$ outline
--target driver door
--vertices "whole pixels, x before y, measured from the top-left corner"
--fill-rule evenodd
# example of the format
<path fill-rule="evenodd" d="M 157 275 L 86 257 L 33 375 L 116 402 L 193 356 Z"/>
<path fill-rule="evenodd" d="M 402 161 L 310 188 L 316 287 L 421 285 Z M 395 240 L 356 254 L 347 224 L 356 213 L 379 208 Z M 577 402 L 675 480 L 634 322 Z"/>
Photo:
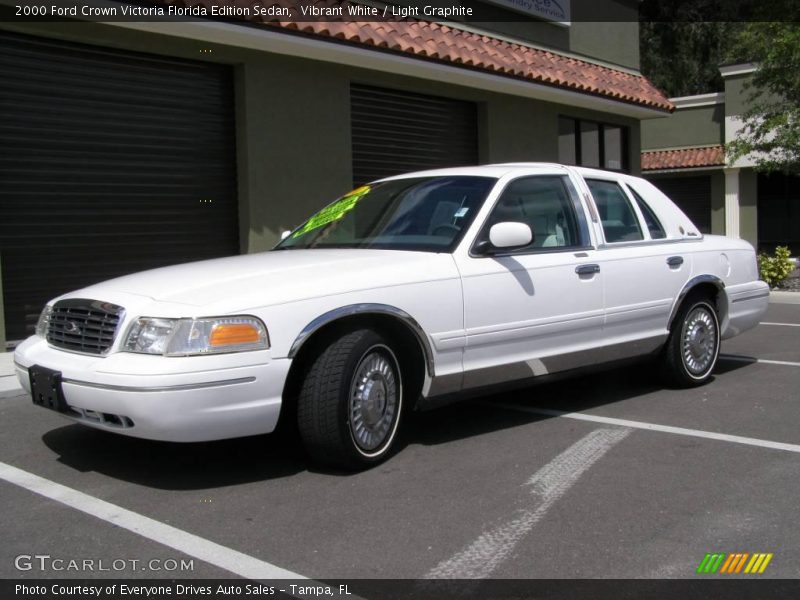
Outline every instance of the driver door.
<path fill-rule="evenodd" d="M 467 389 L 556 372 L 593 361 L 591 351 L 599 346 L 604 317 L 602 272 L 589 236 L 586 214 L 569 176 L 558 174 L 524 176 L 511 180 L 501 194 L 470 249 L 455 257 L 463 281 L 465 329 L 464 372 L 463 388 Z M 503 250 L 493 249 L 488 241 L 491 225 L 509 221 L 526 223 L 533 231 L 533 241 L 525 247 Z"/>

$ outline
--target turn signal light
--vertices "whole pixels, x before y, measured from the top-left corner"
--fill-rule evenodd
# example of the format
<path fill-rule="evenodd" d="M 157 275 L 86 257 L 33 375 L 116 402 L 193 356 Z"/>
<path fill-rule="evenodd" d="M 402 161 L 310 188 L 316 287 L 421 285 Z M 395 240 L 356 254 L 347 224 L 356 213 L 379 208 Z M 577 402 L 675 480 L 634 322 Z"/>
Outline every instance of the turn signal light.
<path fill-rule="evenodd" d="M 256 343 L 260 341 L 260 333 L 257 328 L 250 324 L 246 323 L 234 323 L 232 324 L 220 324 L 214 327 L 209 339 L 209 346 L 225 346 L 237 344 Z"/>

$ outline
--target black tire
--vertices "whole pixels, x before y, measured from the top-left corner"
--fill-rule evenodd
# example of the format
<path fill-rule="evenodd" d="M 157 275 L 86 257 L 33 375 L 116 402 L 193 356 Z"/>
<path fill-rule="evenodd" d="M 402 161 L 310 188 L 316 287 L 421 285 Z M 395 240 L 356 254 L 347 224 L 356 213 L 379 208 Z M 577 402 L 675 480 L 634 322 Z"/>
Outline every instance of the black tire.
<path fill-rule="evenodd" d="M 720 346 L 720 334 L 719 319 L 713 303 L 706 297 L 694 296 L 686 299 L 679 309 L 673 322 L 668 340 L 664 348 L 662 358 L 662 375 L 668 385 L 685 388 L 705 384 L 710 378 L 718 359 Z"/>
<path fill-rule="evenodd" d="M 307 451 L 315 463 L 350 470 L 364 469 L 384 461 L 392 451 L 403 408 L 403 383 L 399 361 L 387 340 L 373 330 L 361 329 L 341 335 L 330 343 L 313 361 L 302 383 L 297 403 L 299 432 Z"/>

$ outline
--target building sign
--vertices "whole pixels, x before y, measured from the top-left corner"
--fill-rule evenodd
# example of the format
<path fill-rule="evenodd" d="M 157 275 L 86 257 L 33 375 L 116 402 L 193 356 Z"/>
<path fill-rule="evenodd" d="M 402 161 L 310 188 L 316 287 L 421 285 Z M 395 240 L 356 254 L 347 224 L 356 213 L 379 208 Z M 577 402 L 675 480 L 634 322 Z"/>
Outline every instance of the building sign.
<path fill-rule="evenodd" d="M 570 22 L 570 4 L 571 0 L 484 0 L 485 2 L 493 4 L 528 15 L 547 20 L 565 23 Z"/>

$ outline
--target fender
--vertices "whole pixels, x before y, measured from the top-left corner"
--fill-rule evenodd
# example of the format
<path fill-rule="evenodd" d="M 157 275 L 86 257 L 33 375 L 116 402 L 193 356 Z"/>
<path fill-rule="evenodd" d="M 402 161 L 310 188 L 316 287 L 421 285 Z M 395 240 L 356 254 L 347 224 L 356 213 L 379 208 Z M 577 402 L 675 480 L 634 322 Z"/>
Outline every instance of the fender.
<path fill-rule="evenodd" d="M 678 310 L 686 296 L 698 285 L 704 283 L 710 283 L 714 285 L 719 292 L 724 292 L 725 286 L 724 282 L 718 277 L 708 274 L 704 274 L 692 278 L 686 283 L 677 297 L 673 305 L 667 325 L 667 331 L 671 330 L 672 324 L 676 316 Z M 720 322 L 722 322 L 724 315 L 720 315 Z"/>
<path fill-rule="evenodd" d="M 339 307 L 323 314 L 313 320 L 304 327 L 293 342 L 288 353 L 288 358 L 294 358 L 307 340 L 318 330 L 324 326 L 343 318 L 355 315 L 365 315 L 376 314 L 390 316 L 399 321 L 413 333 L 423 353 L 426 365 L 426 379 L 432 379 L 435 375 L 435 369 L 432 350 L 429 339 L 422 328 L 416 320 L 403 310 L 390 305 L 374 303 L 363 303 Z"/>

